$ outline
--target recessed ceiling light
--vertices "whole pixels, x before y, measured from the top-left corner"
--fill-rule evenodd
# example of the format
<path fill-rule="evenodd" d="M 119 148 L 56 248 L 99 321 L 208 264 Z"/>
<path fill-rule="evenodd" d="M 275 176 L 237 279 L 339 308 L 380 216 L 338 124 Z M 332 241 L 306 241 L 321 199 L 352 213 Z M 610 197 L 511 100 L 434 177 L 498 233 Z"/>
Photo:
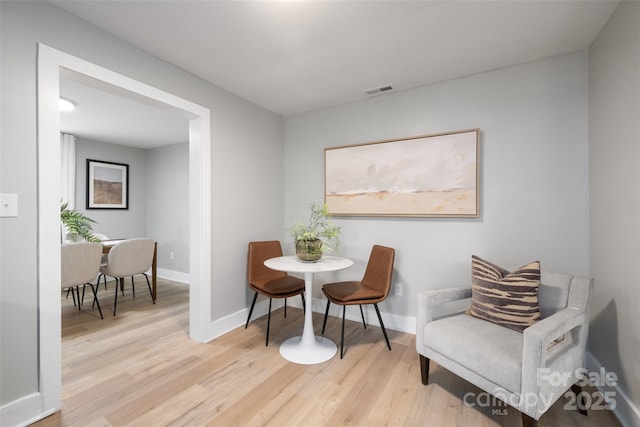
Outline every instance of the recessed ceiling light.
<path fill-rule="evenodd" d="M 59 110 L 63 112 L 73 111 L 75 108 L 75 104 L 72 102 L 68 100 L 63 98 L 59 98 Z"/>

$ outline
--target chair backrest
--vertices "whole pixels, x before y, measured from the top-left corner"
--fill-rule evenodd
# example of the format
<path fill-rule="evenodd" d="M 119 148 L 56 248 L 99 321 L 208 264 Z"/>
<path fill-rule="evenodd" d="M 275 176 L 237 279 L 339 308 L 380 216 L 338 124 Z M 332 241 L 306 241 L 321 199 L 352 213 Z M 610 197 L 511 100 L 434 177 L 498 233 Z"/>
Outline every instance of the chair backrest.
<path fill-rule="evenodd" d="M 388 295 L 391 287 L 392 276 L 395 254 L 395 249 L 378 245 L 373 245 L 368 263 L 362 280 L 362 284 L 369 288 L 383 292 L 385 299 Z"/>
<path fill-rule="evenodd" d="M 569 274 L 542 270 L 539 290 L 538 295 L 541 317 L 545 318 L 568 306 L 584 310 L 588 310 L 593 286 L 593 279 Z"/>
<path fill-rule="evenodd" d="M 118 243 L 112 247 L 108 254 L 107 261 L 107 274 L 113 277 L 125 277 L 143 273 L 150 269 L 152 265 L 155 245 L 155 241 L 147 238 L 136 238 L 134 239 L 128 239 Z"/>
<path fill-rule="evenodd" d="M 103 249 L 101 243 L 87 242 L 78 242 L 74 243 L 69 243 L 61 245 L 61 282 L 62 288 L 66 288 L 81 285 L 93 281 L 99 273 Z"/>
<path fill-rule="evenodd" d="M 271 270 L 264 265 L 264 261 L 270 258 L 279 257 L 283 255 L 280 241 L 274 240 L 272 241 L 266 241 L 250 242 L 248 246 L 248 282 L 252 284 L 261 283 L 288 276 L 286 272 Z"/>

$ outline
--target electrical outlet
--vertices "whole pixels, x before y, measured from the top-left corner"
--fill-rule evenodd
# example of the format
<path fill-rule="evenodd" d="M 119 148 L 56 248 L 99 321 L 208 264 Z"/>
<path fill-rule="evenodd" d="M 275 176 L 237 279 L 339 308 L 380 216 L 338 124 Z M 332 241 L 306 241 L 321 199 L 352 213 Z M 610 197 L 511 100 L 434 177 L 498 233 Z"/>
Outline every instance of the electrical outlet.
<path fill-rule="evenodd" d="M 402 296 L 403 294 L 403 284 L 400 282 L 396 282 L 394 289 L 394 294 L 397 296 Z"/>

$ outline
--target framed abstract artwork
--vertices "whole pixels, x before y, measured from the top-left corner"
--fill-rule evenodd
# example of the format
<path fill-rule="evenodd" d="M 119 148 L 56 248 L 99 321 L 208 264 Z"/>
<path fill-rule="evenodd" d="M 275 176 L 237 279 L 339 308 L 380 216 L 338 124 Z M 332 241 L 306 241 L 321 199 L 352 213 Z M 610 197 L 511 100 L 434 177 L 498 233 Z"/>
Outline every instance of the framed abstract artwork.
<path fill-rule="evenodd" d="M 411 217 L 479 217 L 479 129 L 467 130 L 329 148 L 325 148 L 325 202 L 333 216 L 388 216 Z"/>
<path fill-rule="evenodd" d="M 128 209 L 128 180 L 129 166 L 125 164 L 114 163 L 89 159 L 87 159 L 87 209 Z"/>

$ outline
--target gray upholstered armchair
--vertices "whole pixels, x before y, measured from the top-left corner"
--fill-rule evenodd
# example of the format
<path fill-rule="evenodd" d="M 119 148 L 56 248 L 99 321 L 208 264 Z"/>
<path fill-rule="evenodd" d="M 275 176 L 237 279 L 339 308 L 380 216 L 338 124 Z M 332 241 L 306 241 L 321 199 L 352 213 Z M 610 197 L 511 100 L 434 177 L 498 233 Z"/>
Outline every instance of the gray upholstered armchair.
<path fill-rule="evenodd" d="M 522 412 L 523 426 L 533 426 L 549 407 L 570 388 L 579 393 L 578 376 L 584 366 L 584 358 L 588 332 L 590 302 L 594 279 L 542 271 L 538 296 L 542 320 L 525 329 L 522 333 L 464 313 L 449 315 L 436 319 L 434 315 L 440 304 L 472 297 L 470 288 L 443 289 L 422 293 L 419 297 L 416 338 L 416 349 L 420 356 L 422 382 L 427 386 L 430 360 L 480 388 Z"/>

